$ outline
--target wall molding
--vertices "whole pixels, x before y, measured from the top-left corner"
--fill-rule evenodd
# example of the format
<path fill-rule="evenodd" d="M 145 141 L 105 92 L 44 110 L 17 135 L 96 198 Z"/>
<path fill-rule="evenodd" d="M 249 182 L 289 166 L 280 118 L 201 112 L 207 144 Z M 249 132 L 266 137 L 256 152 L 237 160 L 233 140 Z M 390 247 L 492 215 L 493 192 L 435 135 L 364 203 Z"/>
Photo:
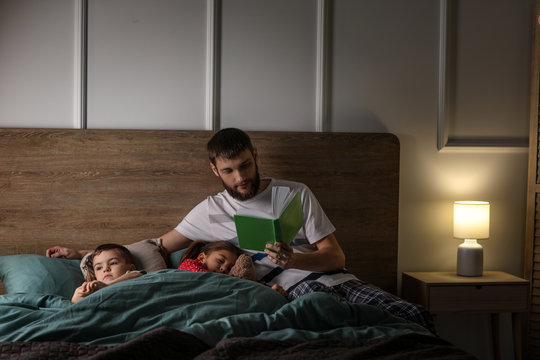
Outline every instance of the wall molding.
<path fill-rule="evenodd" d="M 330 127 L 328 115 L 329 79 L 329 61 L 330 57 L 329 53 L 330 45 L 330 0 L 317 0 L 317 37 L 316 41 L 317 45 L 316 64 L 316 84 L 315 103 L 316 107 L 315 112 L 316 115 L 315 120 L 316 122 L 315 127 L 317 132 L 329 131 Z"/>
<path fill-rule="evenodd" d="M 455 11 L 454 9 L 456 0 L 439 0 L 439 51 L 438 74 L 438 101 L 437 124 L 437 147 L 439 151 L 457 149 L 463 150 L 467 149 L 474 150 L 487 150 L 500 148 L 512 151 L 527 151 L 529 142 L 527 137 L 520 138 L 490 137 L 454 137 L 449 134 L 449 124 L 452 120 L 449 109 L 451 85 L 453 76 L 453 57 L 455 50 Z"/>
<path fill-rule="evenodd" d="M 88 26 L 88 0 L 76 0 L 74 3 L 74 56 L 73 60 L 74 66 L 74 95 L 73 114 L 74 128 L 87 129 L 87 66 Z"/>
<path fill-rule="evenodd" d="M 439 42 L 438 75 L 438 105 L 437 128 L 437 146 L 438 150 L 442 150 L 447 143 L 448 139 L 446 123 L 447 99 L 446 101 L 447 94 L 446 90 L 447 78 L 446 80 L 447 72 L 446 66 L 447 54 L 446 52 L 447 48 L 447 32 L 448 4 L 447 0 L 439 0 Z"/>
<path fill-rule="evenodd" d="M 206 23 L 206 61 L 205 108 L 205 128 L 208 130 L 217 130 L 220 128 L 219 107 L 219 80 L 220 58 L 220 38 L 219 34 L 221 30 L 221 0 L 207 0 Z"/>

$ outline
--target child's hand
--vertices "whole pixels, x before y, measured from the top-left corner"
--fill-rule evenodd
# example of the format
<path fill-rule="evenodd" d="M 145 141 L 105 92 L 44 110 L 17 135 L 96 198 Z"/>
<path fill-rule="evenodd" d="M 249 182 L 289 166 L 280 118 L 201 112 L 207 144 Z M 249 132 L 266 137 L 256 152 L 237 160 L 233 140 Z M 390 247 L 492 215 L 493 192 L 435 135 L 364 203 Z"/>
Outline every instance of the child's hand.
<path fill-rule="evenodd" d="M 75 290 L 74 294 L 72 298 L 72 302 L 75 303 L 81 300 L 85 297 L 93 293 L 103 287 L 98 281 L 94 280 L 95 281 L 85 282 Z"/>
<path fill-rule="evenodd" d="M 287 294 L 283 287 L 278 284 L 273 284 L 271 288 L 274 290 L 275 290 L 286 298 L 288 298 Z"/>

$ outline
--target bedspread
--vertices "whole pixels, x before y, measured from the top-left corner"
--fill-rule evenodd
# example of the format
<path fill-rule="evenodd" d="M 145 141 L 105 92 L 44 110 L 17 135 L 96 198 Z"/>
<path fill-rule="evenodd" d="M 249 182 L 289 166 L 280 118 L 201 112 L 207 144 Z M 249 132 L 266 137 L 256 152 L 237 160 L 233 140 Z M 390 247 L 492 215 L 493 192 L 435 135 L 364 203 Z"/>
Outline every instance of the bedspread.
<path fill-rule="evenodd" d="M 316 293 L 304 296 L 290 303 L 275 291 L 259 283 L 214 273 L 194 273 L 177 270 L 163 270 L 104 288 L 75 304 L 60 296 L 31 294 L 8 294 L 0 297 L 0 341 L 60 340 L 88 344 L 113 345 L 123 343 L 150 330 L 164 326 L 174 328 L 193 335 L 212 346 L 221 340 L 231 337 L 249 337 L 285 340 L 300 342 L 319 338 L 337 338 L 344 339 L 373 338 L 412 332 L 428 334 L 421 326 L 411 323 L 367 305 L 338 302 L 326 294 Z"/>
<path fill-rule="evenodd" d="M 70 359 L 74 358 L 105 359 L 127 356 L 131 358 L 222 359 L 249 359 L 256 355 L 258 359 L 288 358 L 333 359 L 357 358 L 362 355 L 372 359 L 393 359 L 398 354 L 427 359 L 475 359 L 469 355 L 433 335 L 422 327 L 368 305 L 339 302 L 325 293 L 313 293 L 289 302 L 280 294 L 266 286 L 255 282 L 215 273 L 195 273 L 179 270 L 162 270 L 106 287 L 74 304 L 62 296 L 34 294 L 10 294 L 0 296 L 0 349 L 3 358 L 30 357 L 37 353 L 43 359 Z"/>

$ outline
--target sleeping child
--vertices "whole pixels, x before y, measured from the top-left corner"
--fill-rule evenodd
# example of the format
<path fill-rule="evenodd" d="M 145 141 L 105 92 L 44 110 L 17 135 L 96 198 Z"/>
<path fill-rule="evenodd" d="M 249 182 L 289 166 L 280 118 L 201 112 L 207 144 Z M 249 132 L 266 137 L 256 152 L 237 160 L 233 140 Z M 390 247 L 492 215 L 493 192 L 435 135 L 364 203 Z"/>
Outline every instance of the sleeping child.
<path fill-rule="evenodd" d="M 183 270 L 188 270 L 194 272 L 214 272 L 228 274 L 236 262 L 241 253 L 239 249 L 231 243 L 227 241 L 206 242 L 204 241 L 194 241 L 186 250 L 181 259 L 181 263 L 178 269 Z"/>
<path fill-rule="evenodd" d="M 115 244 L 104 244 L 97 247 L 88 260 L 86 280 L 82 285 L 75 290 L 71 301 L 75 303 L 81 300 L 85 297 L 106 286 L 122 281 L 134 278 L 141 276 L 145 272 L 136 271 L 132 256 L 128 249 L 121 245 Z"/>
<path fill-rule="evenodd" d="M 181 259 L 181 263 L 178 269 L 196 272 L 214 272 L 221 273 L 244 279 L 256 281 L 257 275 L 251 258 L 246 254 L 242 254 L 239 248 L 227 241 L 219 241 L 207 242 L 199 240 L 192 242 L 183 255 Z M 279 284 L 275 284 L 271 287 L 287 298 L 285 290 Z"/>

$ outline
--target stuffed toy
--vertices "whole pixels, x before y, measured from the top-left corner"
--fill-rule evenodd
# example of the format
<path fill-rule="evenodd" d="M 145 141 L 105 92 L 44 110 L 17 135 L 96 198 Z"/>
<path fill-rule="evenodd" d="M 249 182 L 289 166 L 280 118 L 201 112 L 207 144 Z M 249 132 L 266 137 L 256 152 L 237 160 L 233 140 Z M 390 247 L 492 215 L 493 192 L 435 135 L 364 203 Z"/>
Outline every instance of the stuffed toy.
<path fill-rule="evenodd" d="M 236 264 L 230 269 L 229 275 L 240 278 L 248 280 L 257 281 L 257 276 L 256 271 L 253 263 L 249 255 L 245 254 L 241 254 L 237 259 Z"/>

